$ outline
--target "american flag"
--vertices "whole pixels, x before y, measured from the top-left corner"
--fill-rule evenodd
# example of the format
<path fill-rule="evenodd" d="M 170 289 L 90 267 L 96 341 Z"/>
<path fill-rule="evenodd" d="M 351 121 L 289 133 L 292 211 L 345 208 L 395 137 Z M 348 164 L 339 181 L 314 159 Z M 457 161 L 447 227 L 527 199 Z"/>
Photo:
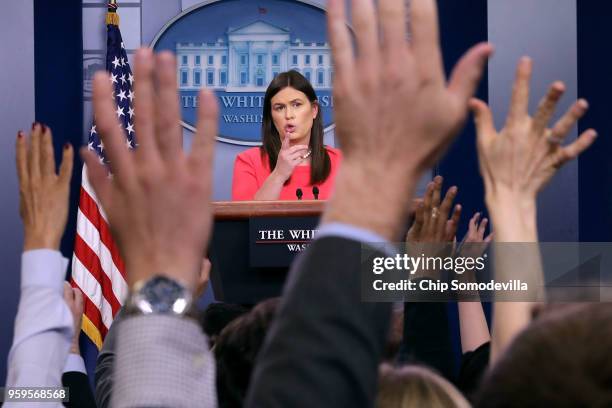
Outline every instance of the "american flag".
<path fill-rule="evenodd" d="M 117 247 L 111 236 L 108 220 L 97 200 L 87 177 L 87 168 L 83 165 L 74 253 L 72 261 L 72 272 L 71 283 L 73 287 L 77 287 L 84 293 L 84 312 L 82 330 L 96 346 L 99 350 L 111 324 L 126 297 L 128 289 L 126 281 L 125 268 Z M 127 137 L 126 142 L 129 148 L 134 148 L 135 144 L 133 99 L 134 95 L 132 87 L 134 81 L 118 25 L 118 17 L 115 13 L 116 5 L 109 4 L 109 12 L 107 16 L 107 45 L 106 68 L 114 85 L 117 118 Z M 97 153 L 102 163 L 106 162 L 104 146 L 97 132 L 94 118 L 94 123 L 89 132 L 87 148 Z"/>

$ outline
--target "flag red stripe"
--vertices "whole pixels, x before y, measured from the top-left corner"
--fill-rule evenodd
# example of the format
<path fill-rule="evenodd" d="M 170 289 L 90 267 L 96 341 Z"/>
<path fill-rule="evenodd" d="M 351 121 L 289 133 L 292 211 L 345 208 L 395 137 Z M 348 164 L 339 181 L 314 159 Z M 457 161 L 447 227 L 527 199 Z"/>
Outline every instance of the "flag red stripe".
<path fill-rule="evenodd" d="M 75 239 L 75 249 L 74 254 L 89 271 L 92 276 L 97 280 L 101 287 L 103 296 L 108 302 L 111 305 L 113 318 L 121 307 L 120 303 L 117 299 L 112 289 L 112 282 L 103 270 L 97 255 L 83 240 L 77 233 Z"/>
<path fill-rule="evenodd" d="M 118 247 L 112 238 L 109 227 L 101 214 L 98 206 L 96 202 L 82 186 L 81 186 L 79 207 L 81 211 L 98 230 L 102 242 L 110 251 L 113 262 L 125 280 L 127 280 L 123 261 L 120 256 Z"/>
<path fill-rule="evenodd" d="M 84 305 L 84 312 L 91 321 L 98 329 L 104 340 L 108 330 L 102 321 L 101 311 L 95 306 L 86 294 L 83 295 Z M 83 289 L 79 287 L 72 277 L 70 282 L 72 287 L 78 288 L 83 293 Z"/>

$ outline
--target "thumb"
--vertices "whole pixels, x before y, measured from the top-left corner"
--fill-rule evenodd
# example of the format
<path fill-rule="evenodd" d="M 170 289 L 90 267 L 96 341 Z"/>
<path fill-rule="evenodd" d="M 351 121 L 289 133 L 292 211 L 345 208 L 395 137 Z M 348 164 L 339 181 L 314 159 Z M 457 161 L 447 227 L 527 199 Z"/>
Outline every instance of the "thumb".
<path fill-rule="evenodd" d="M 483 101 L 476 98 L 471 98 L 469 102 L 469 109 L 473 112 L 476 128 L 478 134 L 482 134 L 495 133 L 496 131 L 494 125 L 492 112 L 490 110 L 487 104 Z"/>
<path fill-rule="evenodd" d="M 481 78 L 488 59 L 493 52 L 493 45 L 486 43 L 480 43 L 471 48 L 459 61 L 452 72 L 448 87 L 450 91 L 459 97 L 463 104 L 475 93 Z"/>

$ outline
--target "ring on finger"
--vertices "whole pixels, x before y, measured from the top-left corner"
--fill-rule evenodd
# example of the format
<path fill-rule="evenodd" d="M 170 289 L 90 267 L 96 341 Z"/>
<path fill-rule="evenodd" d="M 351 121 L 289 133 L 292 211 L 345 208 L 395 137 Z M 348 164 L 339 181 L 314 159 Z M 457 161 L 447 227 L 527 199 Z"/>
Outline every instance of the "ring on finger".
<path fill-rule="evenodd" d="M 563 143 L 563 138 L 559 136 L 556 136 L 552 133 L 550 133 L 550 134 L 546 136 L 547 141 L 551 144 L 559 145 Z"/>
<path fill-rule="evenodd" d="M 439 213 L 439 208 L 437 207 L 433 207 L 431 211 L 431 217 L 435 219 L 436 218 L 438 217 Z"/>

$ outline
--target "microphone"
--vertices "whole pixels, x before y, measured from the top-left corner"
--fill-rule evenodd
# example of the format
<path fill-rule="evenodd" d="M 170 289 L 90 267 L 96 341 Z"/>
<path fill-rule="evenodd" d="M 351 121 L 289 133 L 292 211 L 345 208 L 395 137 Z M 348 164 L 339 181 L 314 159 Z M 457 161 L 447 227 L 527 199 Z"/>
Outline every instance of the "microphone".
<path fill-rule="evenodd" d="M 301 188 L 297 188 L 296 193 L 296 197 L 297 195 L 298 200 L 301 200 L 303 196 L 303 192 Z"/>
<path fill-rule="evenodd" d="M 312 190 L 314 197 L 315 200 L 318 200 L 319 192 L 319 188 L 317 186 L 313 186 Z"/>

